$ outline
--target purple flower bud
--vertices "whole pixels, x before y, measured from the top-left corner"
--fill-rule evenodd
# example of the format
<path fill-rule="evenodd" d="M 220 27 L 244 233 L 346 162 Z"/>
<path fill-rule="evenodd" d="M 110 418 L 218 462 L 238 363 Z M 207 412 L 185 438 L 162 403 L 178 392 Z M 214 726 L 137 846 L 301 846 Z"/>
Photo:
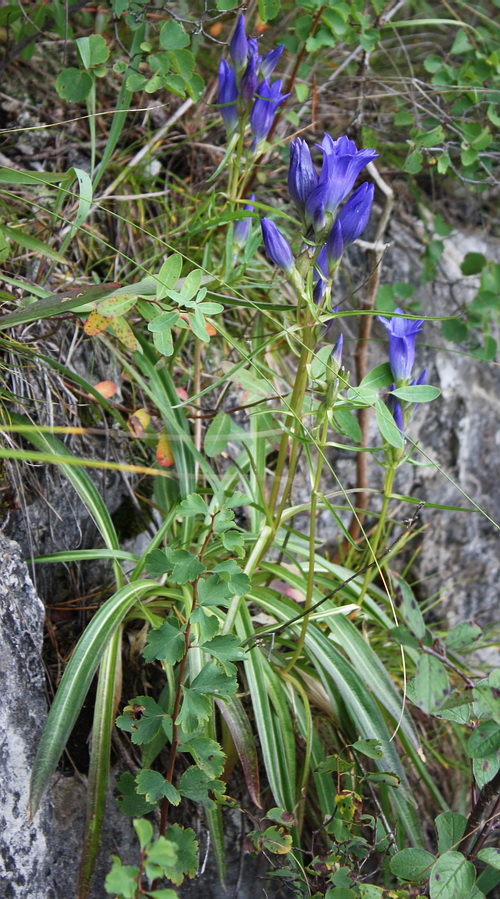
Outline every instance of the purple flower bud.
<path fill-rule="evenodd" d="M 397 426 L 402 433 L 404 433 L 404 419 L 401 405 L 398 399 L 391 394 L 390 392 L 387 401 L 387 406 L 392 415 Z M 391 391 L 395 389 L 395 385 L 393 384 L 390 389 Z"/>
<path fill-rule="evenodd" d="M 329 263 L 332 267 L 339 261 L 342 256 L 344 248 L 343 231 L 342 227 L 338 218 L 337 218 L 331 231 L 326 244 L 326 251 Z"/>
<path fill-rule="evenodd" d="M 260 65 L 261 58 L 258 52 L 259 51 L 258 42 L 255 38 L 248 38 L 248 51 L 249 55 L 255 55 L 258 61 L 258 65 Z"/>
<path fill-rule="evenodd" d="M 248 43 L 245 30 L 245 19 L 243 15 L 240 14 L 234 34 L 229 45 L 230 54 L 236 70 L 241 70 L 246 64 L 248 53 Z"/>
<path fill-rule="evenodd" d="M 313 275 L 314 286 L 313 291 L 313 299 L 315 303 L 320 304 L 323 298 L 329 274 L 328 267 L 328 262 L 326 248 L 322 247 L 316 259 L 315 268 Z"/>
<path fill-rule="evenodd" d="M 294 267 L 294 260 L 291 248 L 287 241 L 279 231 L 274 222 L 267 218 L 262 218 L 261 223 L 262 231 L 266 253 L 270 260 L 290 275 Z"/>
<path fill-rule="evenodd" d="M 374 186 L 365 182 L 358 188 L 346 202 L 340 211 L 337 219 L 341 226 L 341 230 L 343 241 L 345 245 L 352 243 L 362 234 L 368 222 L 372 206 L 374 191 Z"/>
<path fill-rule="evenodd" d="M 403 317 L 403 311 L 399 307 L 395 311 L 398 315 L 390 320 L 377 316 L 389 333 L 389 360 L 392 373 L 396 383 L 409 380 L 415 357 L 415 345 L 417 333 L 422 330 L 423 320 L 409 320 Z"/>
<path fill-rule="evenodd" d="M 236 103 L 238 96 L 235 71 L 224 59 L 220 61 L 218 74 L 219 78 L 218 83 L 218 102 L 221 114 L 228 134 L 230 135 L 236 130 L 238 123 L 238 117 Z"/>
<path fill-rule="evenodd" d="M 309 147 L 304 140 L 298 138 L 290 145 L 290 161 L 288 177 L 288 184 L 290 195 L 302 219 L 305 215 L 305 207 L 307 199 L 318 183 L 318 177 L 315 168 L 313 164 Z"/>
<path fill-rule="evenodd" d="M 265 80 L 259 85 L 257 95 L 250 117 L 250 122 L 252 133 L 254 136 L 253 149 L 255 149 L 259 142 L 266 139 L 270 129 L 276 112 L 281 103 L 289 96 L 289 94 L 281 95 L 281 80 L 276 81 L 271 86 L 268 80 Z"/>
<path fill-rule="evenodd" d="M 342 366 L 343 337 L 342 333 L 340 333 L 334 346 L 332 351 L 331 358 L 331 363 L 335 370 L 336 375 Z"/>
<path fill-rule="evenodd" d="M 233 243 L 239 247 L 243 247 L 248 237 L 251 222 L 251 218 L 246 218 L 235 222 L 233 233 Z M 253 202 L 255 199 L 255 194 L 252 194 L 249 198 L 250 202 L 243 206 L 244 210 L 254 212 L 254 207 Z"/>
<path fill-rule="evenodd" d="M 257 89 L 258 84 L 257 67 L 258 58 L 254 55 L 251 55 L 244 73 L 241 79 L 240 86 L 240 94 L 245 104 L 246 105 L 250 103 Z"/>
<path fill-rule="evenodd" d="M 278 63 L 284 48 L 283 43 L 273 50 L 269 51 L 263 58 L 260 63 L 260 74 L 264 79 L 268 79 L 276 67 Z"/>
<path fill-rule="evenodd" d="M 306 222 L 313 223 L 317 219 L 317 207 L 323 203 L 326 212 L 334 213 L 340 203 L 350 192 L 361 170 L 373 159 L 378 155 L 374 150 L 367 149 L 357 150 L 354 142 L 344 136 L 335 141 L 326 133 L 319 148 L 323 151 L 323 162 L 317 187 L 310 194 L 306 203 Z"/>

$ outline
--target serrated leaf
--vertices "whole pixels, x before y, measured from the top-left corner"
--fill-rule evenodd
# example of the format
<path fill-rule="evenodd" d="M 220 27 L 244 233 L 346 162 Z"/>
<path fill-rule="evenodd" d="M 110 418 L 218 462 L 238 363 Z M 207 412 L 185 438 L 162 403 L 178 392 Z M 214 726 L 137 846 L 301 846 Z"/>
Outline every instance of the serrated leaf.
<path fill-rule="evenodd" d="M 420 881 L 427 880 L 430 875 L 432 867 L 436 860 L 434 856 L 425 850 L 409 848 L 401 851 L 394 855 L 390 862 L 390 871 L 397 877 L 406 881 Z"/>
<path fill-rule="evenodd" d="M 188 46 L 190 42 L 189 37 L 180 23 L 171 19 L 163 23 L 160 32 L 159 40 L 161 47 L 166 50 L 174 50 L 183 48 Z"/>
<path fill-rule="evenodd" d="M 227 605 L 232 594 L 228 584 L 217 575 L 212 575 L 198 582 L 198 601 L 200 605 L 210 606 Z"/>
<path fill-rule="evenodd" d="M 178 860 L 178 846 L 174 841 L 165 837 L 161 836 L 148 848 L 147 859 L 147 864 L 158 866 L 169 876 L 169 872 Z"/>
<path fill-rule="evenodd" d="M 120 728 L 132 734 L 132 742 L 137 745 L 151 742 L 158 734 L 162 730 L 168 733 L 171 729 L 171 718 L 166 713 L 151 697 L 139 696 L 131 700 L 124 710 L 122 715 L 117 718 L 116 725 Z"/>
<path fill-rule="evenodd" d="M 212 709 L 209 697 L 187 687 L 183 687 L 183 698 L 180 710 L 175 723 L 180 726 L 185 733 L 191 733 L 196 730 L 202 723 L 210 718 Z"/>
<path fill-rule="evenodd" d="M 196 609 L 190 614 L 190 623 L 198 625 L 199 632 L 199 639 L 202 641 L 207 641 L 213 638 L 213 636 L 219 631 L 219 620 L 217 616 L 204 609 L 199 603 Z"/>
<path fill-rule="evenodd" d="M 153 803 L 164 797 L 165 797 L 175 806 L 180 803 L 181 797 L 178 791 L 160 772 L 145 768 L 139 771 L 135 778 L 137 793 L 144 796 L 147 802 Z"/>
<path fill-rule="evenodd" d="M 206 503 L 200 495 L 196 493 L 191 493 L 181 502 L 176 512 L 179 517 L 184 518 L 199 515 L 207 516 L 208 510 Z"/>
<path fill-rule="evenodd" d="M 173 625 L 167 621 L 159 627 L 149 631 L 146 644 L 143 651 L 144 659 L 149 663 L 156 659 L 165 661 L 168 664 L 172 665 L 181 660 L 186 650 L 186 643 L 185 632 L 180 630 L 178 626 Z"/>
<path fill-rule="evenodd" d="M 133 866 L 123 865 L 119 857 L 112 855 L 113 865 L 105 879 L 105 888 L 107 893 L 112 893 L 126 899 L 135 899 L 137 888 L 137 878 L 139 875 L 139 868 Z"/>
<path fill-rule="evenodd" d="M 181 750 L 190 752 L 197 766 L 210 778 L 218 779 L 223 772 L 226 757 L 220 746 L 216 741 L 204 736 L 195 736 L 186 744 L 181 745 Z"/>
<path fill-rule="evenodd" d="M 264 848 L 275 854 L 284 855 L 291 851 L 293 841 L 292 836 L 281 827 L 273 825 L 265 830 L 261 837 L 261 843 Z"/>
<path fill-rule="evenodd" d="M 232 676 L 236 674 L 236 666 L 231 662 L 245 659 L 245 654 L 237 637 L 233 635 L 218 635 L 208 642 L 201 645 L 200 648 L 211 655 L 220 662 L 224 671 L 227 676 Z"/>
<path fill-rule="evenodd" d="M 436 862 L 432 870 L 430 878 L 430 899 L 457 899 L 461 897 L 467 899 L 474 885 L 475 879 L 475 870 L 473 864 L 467 860 L 460 852 L 450 851 L 440 857 Z"/>
<path fill-rule="evenodd" d="M 452 812 L 446 812 L 437 816 L 435 821 L 438 837 L 438 851 L 440 856 L 451 849 L 455 849 L 465 833 L 467 823 L 467 819 L 462 815 Z"/>
<path fill-rule="evenodd" d="M 221 540 L 224 547 L 228 552 L 236 554 L 238 557 L 243 558 L 245 554 L 244 549 L 244 542 L 245 544 L 244 536 L 241 532 L 234 530 L 227 530 L 221 536 Z"/>
<path fill-rule="evenodd" d="M 104 331 L 109 326 L 113 319 L 110 317 L 106 317 L 102 315 L 95 310 L 92 310 L 89 315 L 84 324 L 83 329 L 87 336 L 95 336 Z"/>
<path fill-rule="evenodd" d="M 166 871 L 167 877 L 177 886 L 181 885 L 185 876 L 192 878 L 197 874 L 197 857 L 198 845 L 194 831 L 190 828 L 182 828 L 179 824 L 175 824 L 166 829 L 165 838 L 176 845 L 177 849 L 177 862 Z"/>
<path fill-rule="evenodd" d="M 243 595 L 247 593 L 250 588 L 250 579 L 237 564 L 234 560 L 228 560 L 218 564 L 213 570 L 213 574 L 218 574 L 226 583 L 229 589 L 233 595 Z"/>
<path fill-rule="evenodd" d="M 209 791 L 216 790 L 223 793 L 225 792 L 225 782 L 208 777 L 196 764 L 188 768 L 182 775 L 179 782 L 179 790 L 181 795 L 206 808 L 211 809 L 215 809 L 215 803 L 208 795 Z"/>
<path fill-rule="evenodd" d="M 173 565 L 170 579 L 173 583 L 182 585 L 196 580 L 205 570 L 204 564 L 200 562 L 199 558 L 186 550 L 173 550 L 167 549 L 165 552 L 166 557 Z"/>
<path fill-rule="evenodd" d="M 245 494 L 239 491 L 237 491 L 230 497 L 225 498 L 224 503 L 224 507 L 231 509 L 250 503 L 250 498 Z"/>
<path fill-rule="evenodd" d="M 235 692 L 237 688 L 236 677 L 228 677 L 217 663 L 213 661 L 209 661 L 203 667 L 194 680 L 191 685 L 191 691 L 201 694 L 213 695 L 221 699 Z"/>
<path fill-rule="evenodd" d="M 171 571 L 174 563 L 170 561 L 162 550 L 157 549 L 146 555 L 146 569 L 154 578 Z"/>
<path fill-rule="evenodd" d="M 491 756 L 500 749 L 500 724 L 490 719 L 479 723 L 469 738 L 466 749 L 469 756 L 474 759 L 484 759 Z"/>
<path fill-rule="evenodd" d="M 156 804 L 148 803 L 144 797 L 138 795 L 135 788 L 135 781 L 131 773 L 127 772 L 122 774 L 117 783 L 117 787 L 121 794 L 117 801 L 118 806 L 122 814 L 133 817 L 137 817 L 148 814 L 156 809 Z"/>

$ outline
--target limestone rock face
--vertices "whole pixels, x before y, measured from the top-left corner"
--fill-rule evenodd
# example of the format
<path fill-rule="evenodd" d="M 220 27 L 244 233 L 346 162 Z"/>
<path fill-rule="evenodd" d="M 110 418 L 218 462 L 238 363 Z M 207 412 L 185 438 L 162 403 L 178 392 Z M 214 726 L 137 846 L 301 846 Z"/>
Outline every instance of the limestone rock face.
<path fill-rule="evenodd" d="M 11 898 L 51 899 L 57 895 L 51 886 L 48 857 L 51 822 L 51 812 L 48 802 L 44 803 L 41 813 L 44 824 L 28 822 L 29 775 L 37 743 L 46 715 L 46 696 L 40 655 L 41 651 L 44 614 L 43 604 L 35 592 L 17 544 L 0 534 L 0 690 L 1 694 L 0 713 L 0 895 Z"/>

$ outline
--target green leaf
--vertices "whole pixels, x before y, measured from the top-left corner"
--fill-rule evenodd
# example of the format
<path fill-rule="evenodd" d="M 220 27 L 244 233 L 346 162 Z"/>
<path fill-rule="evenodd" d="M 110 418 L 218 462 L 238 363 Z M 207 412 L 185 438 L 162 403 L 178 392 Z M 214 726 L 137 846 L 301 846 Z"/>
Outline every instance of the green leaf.
<path fill-rule="evenodd" d="M 194 831 L 190 828 L 183 829 L 179 824 L 174 824 L 167 829 L 165 836 L 168 841 L 174 843 L 177 848 L 177 862 L 166 870 L 167 877 L 176 885 L 181 885 L 185 876 L 192 878 L 197 874 L 197 857 L 198 845 Z"/>
<path fill-rule="evenodd" d="M 433 657 L 425 654 L 419 658 L 415 679 L 411 682 L 413 695 L 409 696 L 424 712 L 431 714 L 439 710 L 449 695 L 450 689 L 446 669 L 440 661 Z"/>
<path fill-rule="evenodd" d="M 169 331 L 176 325 L 179 320 L 179 314 L 177 310 L 163 312 L 148 323 L 148 330 L 154 333 L 159 332 Z"/>
<path fill-rule="evenodd" d="M 452 319 L 452 320 L 441 322 L 441 330 L 444 338 L 455 343 L 462 343 L 467 337 L 468 331 L 467 326 L 464 322 L 458 319 Z"/>
<path fill-rule="evenodd" d="M 415 849 L 409 848 L 401 851 L 394 855 L 390 862 L 390 871 L 397 877 L 403 880 L 410 881 L 420 881 L 427 880 L 430 875 L 431 869 L 436 860 L 432 854 L 422 849 Z"/>
<path fill-rule="evenodd" d="M 468 252 L 461 263 L 461 270 L 464 275 L 475 275 L 480 273 L 487 264 L 487 259 L 483 254 L 475 252 Z"/>
<path fill-rule="evenodd" d="M 403 170 L 408 173 L 412 174 L 416 174 L 422 170 L 422 153 L 417 150 L 413 150 L 408 156 L 404 163 Z"/>
<path fill-rule="evenodd" d="M 113 865 L 105 880 L 105 889 L 107 893 L 112 893 L 124 899 L 135 899 L 137 888 L 137 878 L 139 874 L 139 868 L 132 866 L 124 866 L 118 856 L 112 855 Z"/>
<path fill-rule="evenodd" d="M 202 515 L 205 517 L 208 513 L 207 505 L 202 497 L 197 493 L 191 493 L 181 502 L 176 511 L 176 513 L 180 518 L 185 518 L 197 515 Z"/>
<path fill-rule="evenodd" d="M 56 79 L 56 88 L 57 92 L 62 99 L 70 103 L 77 103 L 83 101 L 89 96 L 94 82 L 92 77 L 88 72 L 77 69 L 72 66 L 60 72 Z"/>
<path fill-rule="evenodd" d="M 198 582 L 198 601 L 201 606 L 211 606 L 228 605 L 229 598 L 233 595 L 231 590 L 227 583 L 220 577 L 216 575 L 212 575 Z"/>
<path fill-rule="evenodd" d="M 215 416 L 206 432 L 204 443 L 204 447 L 206 455 L 213 458 L 225 450 L 232 430 L 232 422 L 230 416 L 226 413 L 222 411 Z"/>
<path fill-rule="evenodd" d="M 135 788 L 135 781 L 131 773 L 127 772 L 122 774 L 117 783 L 117 787 L 122 795 L 116 800 L 121 813 L 128 816 L 135 817 L 148 814 L 157 808 L 157 803 L 152 804 L 146 801 L 146 799 L 138 795 Z"/>
<path fill-rule="evenodd" d="M 186 49 L 178 49 L 173 52 L 169 52 L 169 55 L 172 66 L 184 82 L 189 82 L 193 76 L 195 67 L 195 59 L 191 51 Z"/>
<path fill-rule="evenodd" d="M 178 899 L 178 894 L 174 890 L 170 889 L 161 889 L 157 890 L 151 891 L 146 894 L 145 895 L 151 899 Z"/>
<path fill-rule="evenodd" d="M 202 723 L 210 718 L 212 709 L 209 697 L 187 687 L 183 687 L 183 698 L 180 710 L 175 723 L 180 726 L 185 733 L 191 733 L 196 730 Z"/>
<path fill-rule="evenodd" d="M 430 402 L 437 398 L 441 393 L 439 388 L 429 385 L 413 385 L 415 386 L 402 387 L 391 391 L 391 395 L 395 396 L 399 399 L 413 403 L 423 403 Z"/>
<path fill-rule="evenodd" d="M 88 36 L 90 60 L 90 66 L 96 66 L 107 62 L 110 52 L 108 45 L 104 37 L 99 34 L 92 34 Z M 77 39 L 77 45 L 78 43 L 79 39 Z"/>
<path fill-rule="evenodd" d="M 383 755 L 383 751 L 378 740 L 374 739 L 368 740 L 363 740 L 359 739 L 351 745 L 353 749 L 370 758 L 375 759 L 380 759 Z"/>
<path fill-rule="evenodd" d="M 171 571 L 173 566 L 173 565 L 167 558 L 164 551 L 159 549 L 155 549 L 146 556 L 146 569 L 154 577 L 160 576 Z"/>
<path fill-rule="evenodd" d="M 473 887 L 475 882 L 475 870 L 473 864 L 466 859 L 460 852 L 450 851 L 439 857 L 432 870 L 430 880 L 430 899 L 467 899 Z"/>
<path fill-rule="evenodd" d="M 240 491 L 235 491 L 235 493 L 230 496 L 225 498 L 223 504 L 225 508 L 232 509 L 248 504 L 250 502 L 250 498 L 245 494 Z"/>
<path fill-rule="evenodd" d="M 233 595 L 245 595 L 250 588 L 250 579 L 237 564 L 234 560 L 228 560 L 218 564 L 213 570 L 213 574 L 217 574 L 226 582 L 227 586 Z"/>
<path fill-rule="evenodd" d="M 220 662 L 224 671 L 228 677 L 236 674 L 236 668 L 231 661 L 242 660 L 245 658 L 245 653 L 237 637 L 233 635 L 218 635 L 208 642 L 201 645 L 200 649 L 210 654 Z"/>
<path fill-rule="evenodd" d="M 492 755 L 483 759 L 473 759 L 473 772 L 476 783 L 480 791 L 486 783 L 490 782 L 500 769 L 500 761 L 498 751 Z"/>
<path fill-rule="evenodd" d="M 394 418 L 385 404 L 377 397 L 375 401 L 375 407 L 378 426 L 384 440 L 392 446 L 399 448 L 404 447 L 404 440 L 400 430 L 395 423 Z"/>
<path fill-rule="evenodd" d="M 161 798 L 165 797 L 175 806 L 179 804 L 181 800 L 178 790 L 168 781 L 163 776 L 160 772 L 145 768 L 140 770 L 135 779 L 137 793 L 143 795 L 147 802 L 153 803 Z"/>
<path fill-rule="evenodd" d="M 166 558 L 173 565 L 170 579 L 173 583 L 181 585 L 186 583 L 195 581 L 205 570 L 205 566 L 200 561 L 197 556 L 182 549 L 171 550 L 167 548 L 165 551 Z"/>
<path fill-rule="evenodd" d="M 122 715 L 117 718 L 116 725 L 123 730 L 132 734 L 132 742 L 138 745 L 148 743 L 155 738 L 162 728 L 169 736 L 171 719 L 152 697 L 144 696 L 138 696 L 130 700 L 129 704 L 125 707 Z"/>
<path fill-rule="evenodd" d="M 191 684 L 191 690 L 200 694 L 207 694 L 215 696 L 221 699 L 235 692 L 237 688 L 236 678 L 227 676 L 215 661 L 208 661 L 204 666 Z"/>
<path fill-rule="evenodd" d="M 174 840 L 161 836 L 149 847 L 147 855 L 147 863 L 160 867 L 169 878 L 173 880 L 169 873 L 177 863 L 178 857 L 178 845 Z"/>
<path fill-rule="evenodd" d="M 474 759 L 484 759 L 493 755 L 500 747 L 500 724 L 490 719 L 480 722 L 469 738 L 466 749 L 469 756 Z"/>
<path fill-rule="evenodd" d="M 153 827 L 150 821 L 143 818 L 133 821 L 133 826 L 139 841 L 141 849 L 144 850 L 147 844 L 151 842 L 153 838 Z"/>
<path fill-rule="evenodd" d="M 198 602 L 197 608 L 190 614 L 190 622 L 194 625 L 198 625 L 199 633 L 199 639 L 202 641 L 209 641 L 219 630 L 219 621 L 218 616 L 203 608 Z"/>
<path fill-rule="evenodd" d="M 61 264 L 68 265 L 67 261 L 61 254 L 45 243 L 17 228 L 10 228 L 0 223 L 0 234 L 12 241 L 18 245 L 24 247 L 32 252 L 55 261 Z"/>
<path fill-rule="evenodd" d="M 196 736 L 188 740 L 190 741 L 186 744 L 181 744 L 181 750 L 190 752 L 197 766 L 210 778 L 218 779 L 223 772 L 226 757 L 218 742 L 204 736 Z"/>
<path fill-rule="evenodd" d="M 447 634 L 445 640 L 446 648 L 454 652 L 462 652 L 471 649 L 475 643 L 482 638 L 483 633 L 480 627 L 472 620 L 468 620 L 460 623 L 452 628 Z"/>
<path fill-rule="evenodd" d="M 462 815 L 454 812 L 444 812 L 436 817 L 435 822 L 438 838 L 438 853 L 441 855 L 450 850 L 455 849 L 465 833 L 467 823 L 467 819 Z"/>
<path fill-rule="evenodd" d="M 173 624 L 166 621 L 158 628 L 153 629 L 149 631 L 146 644 L 143 651 L 143 655 L 147 663 L 151 663 L 154 659 L 163 660 L 168 664 L 173 665 L 181 660 L 186 650 L 186 643 L 185 632 L 180 630 L 180 623 L 174 618 L 172 618 Z"/>
<path fill-rule="evenodd" d="M 179 790 L 181 795 L 208 809 L 215 809 L 215 802 L 208 795 L 209 791 L 216 790 L 221 793 L 225 793 L 225 785 L 223 781 L 209 778 L 198 766 L 194 765 L 188 768 L 182 775 L 179 782 Z"/>
<path fill-rule="evenodd" d="M 183 261 L 179 254 L 175 253 L 166 258 L 161 267 L 157 277 L 157 292 L 156 297 L 158 301 L 164 298 L 166 289 L 174 289 L 181 274 Z"/>
<path fill-rule="evenodd" d="M 488 847 L 480 850 L 477 854 L 477 858 L 482 861 L 489 865 L 494 869 L 500 871 L 500 849 L 493 847 Z"/>
<path fill-rule="evenodd" d="M 426 628 L 423 616 L 418 604 L 410 587 L 404 579 L 395 574 L 392 574 L 392 580 L 396 584 L 395 599 L 395 603 L 410 631 L 419 640 L 423 640 L 426 632 Z"/>
<path fill-rule="evenodd" d="M 280 0 L 258 0 L 258 6 L 259 16 L 262 22 L 265 23 L 275 18 L 278 14 L 280 10 Z M 233 9 L 237 5 L 236 1 L 230 8 Z M 218 2 L 216 7 L 220 8 Z"/>
<path fill-rule="evenodd" d="M 334 408 L 333 414 L 334 416 L 334 420 L 339 430 L 351 439 L 354 444 L 359 444 L 362 438 L 361 429 L 357 420 L 354 416 L 352 412 L 347 409 L 341 407 L 339 408 Z"/>
<path fill-rule="evenodd" d="M 376 367 L 363 378 L 359 386 L 361 388 L 366 388 L 379 389 L 390 385 L 394 380 L 389 363 L 382 363 Z"/>
<path fill-rule="evenodd" d="M 221 540 L 224 547 L 228 552 L 236 555 L 240 558 L 245 557 L 245 552 L 244 548 L 245 544 L 245 540 L 244 536 L 241 532 L 234 530 L 228 530 L 221 535 Z"/>
<path fill-rule="evenodd" d="M 184 48 L 188 46 L 190 42 L 189 37 L 180 23 L 171 19 L 163 23 L 161 28 L 159 37 L 160 45 L 164 50 L 174 50 Z"/>
<path fill-rule="evenodd" d="M 265 830 L 261 837 L 262 847 L 275 854 L 284 855 L 291 851 L 293 842 L 292 835 L 287 832 L 284 828 L 273 825 Z"/>

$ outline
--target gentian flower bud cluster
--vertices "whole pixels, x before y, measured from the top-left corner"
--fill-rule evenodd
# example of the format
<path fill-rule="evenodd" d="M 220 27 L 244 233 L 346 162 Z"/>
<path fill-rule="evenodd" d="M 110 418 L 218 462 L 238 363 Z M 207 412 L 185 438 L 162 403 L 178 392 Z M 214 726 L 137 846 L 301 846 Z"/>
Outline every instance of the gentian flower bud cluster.
<path fill-rule="evenodd" d="M 281 92 L 282 84 L 281 79 L 271 83 L 270 78 L 279 61 L 283 48 L 283 44 L 270 51 L 262 58 L 259 54 L 257 41 L 253 38 L 247 38 L 245 26 L 245 17 L 240 15 L 229 49 L 233 66 L 222 60 L 219 66 L 218 103 L 227 132 L 230 137 L 240 126 L 244 127 L 249 113 L 251 131 L 253 136 L 252 150 L 256 151 L 258 144 L 267 138 L 277 110 L 289 95 Z"/>

